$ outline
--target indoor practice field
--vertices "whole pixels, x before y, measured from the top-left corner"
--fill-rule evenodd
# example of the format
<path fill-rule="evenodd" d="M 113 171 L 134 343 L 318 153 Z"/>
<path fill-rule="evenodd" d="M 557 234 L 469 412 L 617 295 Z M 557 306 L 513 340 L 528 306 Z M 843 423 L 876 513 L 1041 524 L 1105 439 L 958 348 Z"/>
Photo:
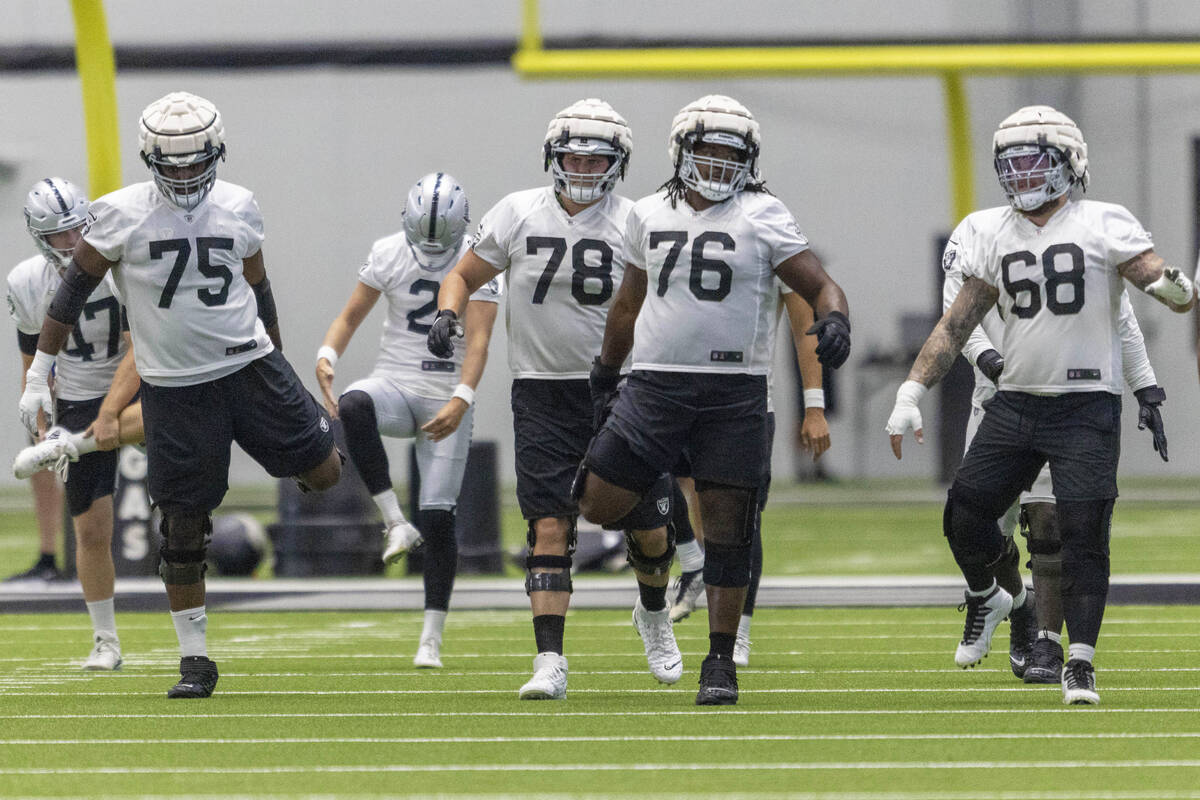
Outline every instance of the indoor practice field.
<path fill-rule="evenodd" d="M 1200 666 L 1200 613 L 1195 606 L 1113 605 L 1106 617 L 1097 658 L 1100 707 L 1064 707 L 1057 687 L 1025 687 L 1006 666 L 1007 624 L 1000 626 L 992 655 L 976 670 L 960 671 L 951 661 L 963 617 L 947 607 L 760 608 L 755 617 L 751 666 L 739 671 L 742 695 L 736 708 L 698 708 L 693 704 L 698 668 L 708 643 L 703 610 L 675 626 L 686 667 L 680 684 L 660 687 L 651 677 L 627 611 L 573 609 L 565 636 L 571 674 L 566 702 L 522 703 L 515 698 L 533 656 L 529 614 L 524 611 L 458 611 L 449 616 L 441 671 L 415 671 L 410 662 L 421 621 L 419 612 L 232 612 L 215 609 L 209 625 L 210 651 L 223 673 L 213 699 L 193 702 L 164 700 L 177 666 L 177 646 L 166 614 L 117 612 L 126 662 L 119 673 L 95 675 L 78 670 L 89 632 L 85 614 L 6 614 L 0 617 L 0 792 L 1 796 L 365 796 L 548 797 L 688 796 L 866 798 L 1200 798 Z M 861 487 L 781 488 L 765 517 L 767 577 L 797 575 L 952 575 L 954 569 L 939 531 L 940 507 L 926 490 L 918 502 L 887 502 L 909 491 L 905 486 L 878 485 L 865 495 Z M 1200 561 L 1200 507 L 1135 482 L 1113 516 L 1113 574 L 1168 575 Z M 6 561 L 24 556 L 26 512 L 0 515 Z M 520 534 L 506 509 L 505 545 L 516 545 Z M 883 502 L 868 505 L 844 500 L 872 495 Z"/>

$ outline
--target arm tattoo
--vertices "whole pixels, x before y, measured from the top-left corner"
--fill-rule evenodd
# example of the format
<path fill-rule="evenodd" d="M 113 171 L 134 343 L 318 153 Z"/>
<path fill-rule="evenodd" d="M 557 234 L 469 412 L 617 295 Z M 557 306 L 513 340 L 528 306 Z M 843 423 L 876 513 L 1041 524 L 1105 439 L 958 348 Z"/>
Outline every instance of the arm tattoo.
<path fill-rule="evenodd" d="M 936 384 L 950 369 L 970 334 L 978 325 L 986 313 L 995 303 L 998 296 L 998 290 L 976 278 L 968 278 L 950 308 L 940 320 L 920 351 L 908 377 L 930 387 Z"/>
<path fill-rule="evenodd" d="M 1159 277 L 1163 273 L 1164 261 L 1152 250 L 1148 250 L 1136 256 L 1118 267 L 1118 273 L 1142 290 Z"/>

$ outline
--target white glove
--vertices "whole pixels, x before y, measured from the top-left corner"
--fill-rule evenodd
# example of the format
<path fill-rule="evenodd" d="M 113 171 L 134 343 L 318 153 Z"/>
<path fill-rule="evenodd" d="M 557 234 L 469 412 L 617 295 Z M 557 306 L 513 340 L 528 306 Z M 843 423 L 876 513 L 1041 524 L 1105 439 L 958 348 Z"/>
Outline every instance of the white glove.
<path fill-rule="evenodd" d="M 26 374 L 26 385 L 19 404 L 20 419 L 33 436 L 38 435 L 38 410 L 44 411 L 45 416 L 45 424 L 47 428 L 53 423 L 54 401 L 48 383 L 49 374 L 55 357 L 38 350 Z"/>
<path fill-rule="evenodd" d="M 927 392 L 927 387 L 917 381 L 906 380 L 898 389 L 894 407 L 885 429 L 891 438 L 892 450 L 898 459 L 901 454 L 901 445 L 904 434 L 910 429 L 914 431 L 917 442 L 923 444 L 923 424 L 918 404 Z"/>
<path fill-rule="evenodd" d="M 1168 266 L 1164 268 L 1163 274 L 1145 288 L 1146 293 L 1176 305 L 1185 305 L 1190 302 L 1195 292 L 1193 282 L 1177 268 Z"/>

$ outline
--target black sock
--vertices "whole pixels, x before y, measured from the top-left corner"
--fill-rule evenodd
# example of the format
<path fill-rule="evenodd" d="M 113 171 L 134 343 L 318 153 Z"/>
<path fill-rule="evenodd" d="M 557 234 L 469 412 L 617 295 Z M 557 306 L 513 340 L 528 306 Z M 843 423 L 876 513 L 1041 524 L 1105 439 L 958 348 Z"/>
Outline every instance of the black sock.
<path fill-rule="evenodd" d="M 660 586 L 650 586 L 638 580 L 638 586 L 641 602 L 644 608 L 648 611 L 662 611 L 666 606 L 666 585 Z"/>
<path fill-rule="evenodd" d="M 54 553 L 40 553 L 38 562 L 37 562 L 36 567 L 41 568 L 56 568 L 56 557 Z"/>
<path fill-rule="evenodd" d="M 563 651 L 563 646 L 565 623 L 565 616 L 553 614 L 543 614 L 532 617 L 538 653 L 553 652 L 561 655 Z"/>
<path fill-rule="evenodd" d="M 709 655 L 732 659 L 736 638 L 736 634 L 730 634 L 710 632 L 709 636 L 710 642 L 710 648 Z"/>
<path fill-rule="evenodd" d="M 424 537 L 423 554 L 423 582 L 425 593 L 425 607 L 447 611 L 456 575 L 458 555 L 455 534 L 455 512 L 444 510 L 421 510 L 421 530 Z"/>

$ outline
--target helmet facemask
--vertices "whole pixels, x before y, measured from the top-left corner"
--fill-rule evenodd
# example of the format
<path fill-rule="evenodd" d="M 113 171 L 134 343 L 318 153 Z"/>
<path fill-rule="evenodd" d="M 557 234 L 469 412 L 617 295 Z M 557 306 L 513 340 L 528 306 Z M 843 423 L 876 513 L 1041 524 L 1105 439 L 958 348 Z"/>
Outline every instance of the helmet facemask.
<path fill-rule="evenodd" d="M 1068 193 L 1075 182 L 1068 160 L 1059 149 L 1043 145 L 1026 144 L 1007 147 L 1000 151 L 994 159 L 994 166 L 1002 188 L 1013 208 L 1023 212 L 1031 212 Z"/>
<path fill-rule="evenodd" d="M 214 151 L 206 142 L 206 151 L 180 155 L 164 155 L 157 149 L 149 154 L 143 154 L 143 158 L 152 173 L 155 184 L 167 200 L 184 210 L 193 210 L 203 201 L 215 183 L 218 162 L 225 158 L 225 148 L 224 144 Z M 164 167 L 193 167 L 197 165 L 204 166 L 195 176 L 181 178 L 172 177 L 164 173 Z"/>
<path fill-rule="evenodd" d="M 550 144 L 550 168 L 554 181 L 555 190 L 576 203 L 586 204 L 594 202 L 613 190 L 623 171 L 624 158 L 619 150 L 609 142 L 589 137 L 564 137 L 564 139 Z M 605 156 L 609 167 L 602 173 L 568 171 L 564 165 L 564 159 L 569 154 L 595 156 Z"/>
<path fill-rule="evenodd" d="M 753 159 L 745 140 L 740 134 L 721 131 L 713 131 L 706 133 L 698 133 L 687 137 L 680 151 L 680 161 L 677 167 L 677 174 L 683 184 L 709 201 L 721 202 L 742 190 L 751 177 Z M 741 155 L 740 161 L 697 154 L 694 149 L 702 143 L 720 145 L 735 148 Z"/>

